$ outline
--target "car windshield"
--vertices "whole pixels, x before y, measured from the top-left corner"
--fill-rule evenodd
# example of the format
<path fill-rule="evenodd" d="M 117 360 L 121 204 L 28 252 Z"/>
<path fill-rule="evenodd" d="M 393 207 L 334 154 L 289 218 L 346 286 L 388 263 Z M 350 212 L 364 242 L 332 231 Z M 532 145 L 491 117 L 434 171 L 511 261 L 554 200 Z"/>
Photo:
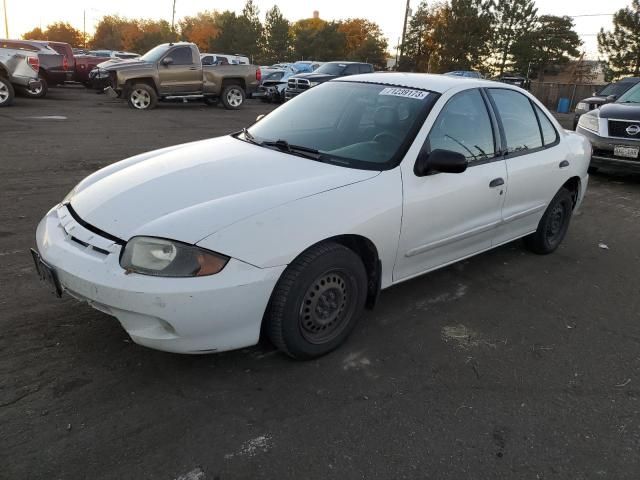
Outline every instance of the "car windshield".
<path fill-rule="evenodd" d="M 634 84 L 630 82 L 618 82 L 609 84 L 602 89 L 598 93 L 599 96 L 607 96 L 614 95 L 619 96 L 621 95 L 631 88 Z"/>
<path fill-rule="evenodd" d="M 341 63 L 326 63 L 316 69 L 314 73 L 317 73 L 331 75 L 340 75 L 343 71 L 346 68 L 347 64 Z"/>
<path fill-rule="evenodd" d="M 162 56 L 168 51 L 167 45 L 159 45 L 150 50 L 140 57 L 140 60 L 147 62 L 155 62 L 159 61 Z"/>
<path fill-rule="evenodd" d="M 636 85 L 627 91 L 622 95 L 618 98 L 617 103 L 640 103 L 640 84 L 636 84 Z"/>
<path fill-rule="evenodd" d="M 323 161 L 353 168 L 383 170 L 392 167 L 413 139 L 427 112 L 432 93 L 420 89 L 390 87 L 385 85 L 335 81 L 325 83 L 306 92 L 289 101 L 252 126 L 243 134 L 238 135 L 239 139 L 303 156 L 315 155 L 314 160 Z"/>

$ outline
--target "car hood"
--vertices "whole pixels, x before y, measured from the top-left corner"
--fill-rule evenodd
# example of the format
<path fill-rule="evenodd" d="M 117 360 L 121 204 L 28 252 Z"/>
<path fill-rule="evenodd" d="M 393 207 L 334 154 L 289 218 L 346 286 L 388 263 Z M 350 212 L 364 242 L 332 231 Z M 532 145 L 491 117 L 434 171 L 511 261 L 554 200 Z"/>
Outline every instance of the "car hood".
<path fill-rule="evenodd" d="M 332 75 L 317 73 L 303 73 L 299 74 L 295 74 L 292 78 L 303 78 L 313 82 L 321 82 L 328 81 L 332 79 L 337 77 L 336 75 Z"/>
<path fill-rule="evenodd" d="M 100 67 L 110 71 L 120 71 L 132 69 L 150 69 L 154 68 L 155 64 L 150 62 L 143 61 L 138 59 L 124 60 L 119 61 L 114 63 L 112 59 L 107 62 L 103 63 L 113 62 L 110 64 L 105 66 L 104 67 L 102 63 Z"/>
<path fill-rule="evenodd" d="M 640 104 L 610 103 L 602 106 L 599 110 L 599 115 L 601 118 L 605 118 L 640 121 Z"/>
<path fill-rule="evenodd" d="M 583 103 L 596 104 L 603 104 L 607 101 L 606 97 L 600 96 L 593 96 L 580 100 L 580 103 L 585 102 Z"/>
<path fill-rule="evenodd" d="M 112 165 L 93 174 L 78 185 L 70 198 L 71 206 L 82 220 L 101 230 L 124 240 L 140 235 L 165 237 L 193 244 L 231 224 L 267 210 L 302 198 L 375 177 L 380 172 L 354 169 L 323 163 L 250 144 L 229 136 L 182 145 L 144 154 Z"/>

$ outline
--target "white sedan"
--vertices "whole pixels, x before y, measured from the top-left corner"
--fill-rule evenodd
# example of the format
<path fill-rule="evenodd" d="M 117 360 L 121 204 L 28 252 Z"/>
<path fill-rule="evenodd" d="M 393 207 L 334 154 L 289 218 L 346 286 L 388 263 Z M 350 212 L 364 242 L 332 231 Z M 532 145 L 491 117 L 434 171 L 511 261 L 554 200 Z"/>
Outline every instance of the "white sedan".
<path fill-rule="evenodd" d="M 528 248 L 541 255 L 554 251 L 565 237 L 573 211 L 578 208 L 587 187 L 591 146 L 586 138 L 564 130 L 536 99 L 522 89 L 488 81 L 419 74 L 384 73 L 354 76 L 325 83 L 292 100 L 243 131 L 233 135 L 171 147 L 139 155 L 104 168 L 81 181 L 62 202 L 49 211 L 37 227 L 37 251 L 32 251 L 39 274 L 60 294 L 64 292 L 116 318 L 136 343 L 169 352 L 192 353 L 218 352 L 257 344 L 262 330 L 281 351 L 300 359 L 322 356 L 344 342 L 365 309 L 374 306 L 380 290 L 523 237 Z"/>

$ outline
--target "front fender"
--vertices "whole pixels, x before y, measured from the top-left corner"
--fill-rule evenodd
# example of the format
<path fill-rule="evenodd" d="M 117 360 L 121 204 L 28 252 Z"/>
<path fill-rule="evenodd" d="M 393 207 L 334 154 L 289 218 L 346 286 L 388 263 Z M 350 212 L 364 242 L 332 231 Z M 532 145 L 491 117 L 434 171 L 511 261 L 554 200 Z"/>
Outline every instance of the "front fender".
<path fill-rule="evenodd" d="M 313 195 L 266 211 L 235 223 L 198 242 L 199 246 L 233 257 L 261 268 L 286 265 L 290 263 L 302 252 L 311 246 L 331 237 L 351 234 L 363 236 L 370 240 L 377 248 L 382 266 L 382 289 L 391 284 L 401 224 L 402 208 L 402 185 L 400 169 L 396 168 L 382 173 L 368 180 Z"/>

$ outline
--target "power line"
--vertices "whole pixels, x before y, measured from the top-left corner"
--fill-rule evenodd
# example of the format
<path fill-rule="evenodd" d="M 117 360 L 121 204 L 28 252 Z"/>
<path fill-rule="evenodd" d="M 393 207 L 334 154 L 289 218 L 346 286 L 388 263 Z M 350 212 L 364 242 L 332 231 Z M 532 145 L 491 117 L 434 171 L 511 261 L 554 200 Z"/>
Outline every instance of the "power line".
<path fill-rule="evenodd" d="M 566 15 L 571 18 L 588 17 L 610 16 L 614 16 L 616 14 L 612 14 L 606 13 L 608 14 L 590 14 L 570 15 Z"/>

